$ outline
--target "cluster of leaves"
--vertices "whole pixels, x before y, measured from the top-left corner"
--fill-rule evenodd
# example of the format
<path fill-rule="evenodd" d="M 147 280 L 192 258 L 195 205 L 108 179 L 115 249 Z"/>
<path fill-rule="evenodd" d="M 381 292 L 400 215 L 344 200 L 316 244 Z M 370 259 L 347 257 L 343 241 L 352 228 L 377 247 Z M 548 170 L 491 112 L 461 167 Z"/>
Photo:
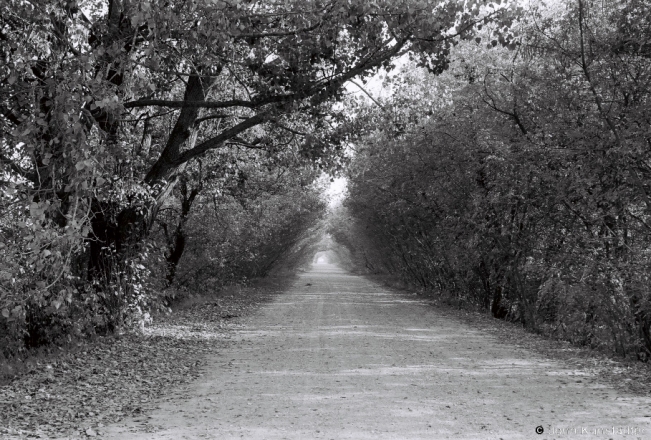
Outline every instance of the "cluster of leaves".
<path fill-rule="evenodd" d="M 447 72 L 435 78 L 420 71 L 393 79 L 394 99 L 380 109 L 359 109 L 360 126 L 366 127 L 349 174 L 350 197 L 337 225 L 354 224 L 336 231 L 338 238 L 356 250 L 358 261 L 373 270 L 398 273 L 427 289 L 437 289 L 450 295 L 457 303 L 478 306 L 498 317 L 518 321 L 527 327 L 581 344 L 648 359 L 651 350 L 651 292 L 649 288 L 651 229 L 650 183 L 651 179 L 651 64 L 648 25 L 651 10 L 645 2 L 632 1 L 594 2 L 585 0 L 556 2 L 552 6 L 533 5 L 515 25 L 521 39 L 513 51 L 499 45 L 490 51 L 471 41 L 455 48 L 455 61 Z"/>

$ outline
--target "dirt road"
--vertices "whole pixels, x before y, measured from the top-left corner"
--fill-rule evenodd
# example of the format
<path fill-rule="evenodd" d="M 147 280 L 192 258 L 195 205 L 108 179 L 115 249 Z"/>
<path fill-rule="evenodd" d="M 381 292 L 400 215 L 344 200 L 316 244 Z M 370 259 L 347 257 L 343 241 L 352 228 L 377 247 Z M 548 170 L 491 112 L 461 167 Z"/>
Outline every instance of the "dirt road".
<path fill-rule="evenodd" d="M 522 439 L 578 438 L 629 439 L 651 438 L 651 399 L 624 395 L 586 375 L 523 349 L 513 348 L 423 304 L 417 298 L 391 292 L 363 278 L 348 274 L 331 265 L 315 265 L 313 270 L 300 276 L 294 287 L 246 321 L 246 328 L 236 336 L 236 344 L 214 356 L 203 377 L 186 389 L 173 392 L 154 413 L 107 429 L 107 438 L 161 439 L 204 438 L 227 439 Z M 545 432 L 539 435 L 534 431 L 541 425 Z"/>

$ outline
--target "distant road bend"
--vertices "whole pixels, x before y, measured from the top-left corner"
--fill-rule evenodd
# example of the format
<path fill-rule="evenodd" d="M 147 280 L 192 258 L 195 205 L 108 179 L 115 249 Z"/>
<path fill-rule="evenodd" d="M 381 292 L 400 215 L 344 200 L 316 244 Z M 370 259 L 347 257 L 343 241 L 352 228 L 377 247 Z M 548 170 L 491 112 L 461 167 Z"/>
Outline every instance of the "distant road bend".
<path fill-rule="evenodd" d="M 521 439 L 582 438 L 651 439 L 651 399 L 624 395 L 575 370 L 526 350 L 499 343 L 494 336 L 480 332 L 405 294 L 394 293 L 360 276 L 351 275 L 331 265 L 321 264 L 301 275 L 292 288 L 249 318 L 232 346 L 214 355 L 203 377 L 184 390 L 177 391 L 149 416 L 147 433 L 133 420 L 107 428 L 107 438 L 160 439 L 448 439 Z M 542 427 L 544 434 L 536 434 L 536 427 Z"/>

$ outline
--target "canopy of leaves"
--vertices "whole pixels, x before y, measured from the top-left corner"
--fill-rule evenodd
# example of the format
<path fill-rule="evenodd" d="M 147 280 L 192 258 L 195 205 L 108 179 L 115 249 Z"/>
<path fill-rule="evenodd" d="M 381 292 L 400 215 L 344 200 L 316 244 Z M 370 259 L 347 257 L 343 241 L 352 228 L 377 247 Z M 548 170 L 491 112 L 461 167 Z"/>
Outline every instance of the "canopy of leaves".
<path fill-rule="evenodd" d="M 413 0 L 367 2 L 360 0 L 224 0 L 145 1 L 121 0 L 0 0 L 0 174 L 0 231 L 4 248 L 0 260 L 0 328 L 11 342 L 26 337 L 33 345 L 52 340 L 49 334 L 68 335 L 113 330 L 131 319 L 143 320 L 152 295 L 174 279 L 187 237 L 193 237 L 192 204 L 207 206 L 212 198 L 219 198 L 216 221 L 239 222 L 257 230 L 230 255 L 222 241 L 215 259 L 227 259 L 236 278 L 264 272 L 275 255 L 306 227 L 307 211 L 321 212 L 305 181 L 316 176 L 309 169 L 336 174 L 346 163 L 343 144 L 350 139 L 348 116 L 339 104 L 344 84 L 354 78 L 363 79 L 381 68 L 391 69 L 393 58 L 410 51 L 433 72 L 446 69 L 450 50 L 458 41 L 471 38 L 477 25 L 496 21 L 495 36 L 507 42 L 516 8 L 485 1 Z M 279 199 L 271 197 L 263 203 L 247 196 L 230 200 L 222 194 L 225 182 L 255 175 L 261 166 L 278 172 L 292 166 L 300 171 L 287 181 Z M 250 251 L 256 270 L 238 265 Z M 242 163 L 237 173 L 228 170 L 232 160 Z M 289 197 L 301 199 L 290 207 Z M 161 224 L 157 218 L 168 208 Z M 226 239 L 215 230 L 217 241 Z"/>

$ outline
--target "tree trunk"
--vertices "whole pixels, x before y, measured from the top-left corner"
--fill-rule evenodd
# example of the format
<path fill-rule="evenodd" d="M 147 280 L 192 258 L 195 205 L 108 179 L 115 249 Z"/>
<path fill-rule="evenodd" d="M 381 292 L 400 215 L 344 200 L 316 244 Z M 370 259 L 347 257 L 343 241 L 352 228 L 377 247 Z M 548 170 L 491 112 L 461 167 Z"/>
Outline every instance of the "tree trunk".
<path fill-rule="evenodd" d="M 172 285 L 176 275 L 177 268 L 184 251 L 186 243 L 186 235 L 182 225 L 183 222 L 180 223 L 175 231 L 173 244 L 170 249 L 170 253 L 166 256 L 167 266 L 167 271 L 166 280 L 168 286 Z"/>
<path fill-rule="evenodd" d="M 166 259 L 168 265 L 168 269 L 166 277 L 167 285 L 170 286 L 174 281 L 178 264 L 184 252 L 187 238 L 185 230 L 185 225 L 189 215 L 192 204 L 202 188 L 200 177 L 198 186 L 188 192 L 187 178 L 182 177 L 179 183 L 179 187 L 182 199 L 181 202 L 181 213 L 176 227 L 172 236 L 168 237 L 169 249 Z"/>
<path fill-rule="evenodd" d="M 137 245 L 147 232 L 145 224 L 146 217 L 137 207 L 124 208 L 120 210 L 114 204 L 93 200 L 91 207 L 92 216 L 91 223 L 91 234 L 88 239 L 89 245 L 89 254 L 87 275 L 89 280 L 105 283 L 115 279 L 119 265 L 128 255 L 132 255 Z"/>
<path fill-rule="evenodd" d="M 501 280 L 497 280 L 495 284 L 496 285 L 491 306 L 491 312 L 492 316 L 498 319 L 502 319 L 506 318 L 509 309 L 502 304 L 503 296 L 503 288 L 501 284 Z"/>

